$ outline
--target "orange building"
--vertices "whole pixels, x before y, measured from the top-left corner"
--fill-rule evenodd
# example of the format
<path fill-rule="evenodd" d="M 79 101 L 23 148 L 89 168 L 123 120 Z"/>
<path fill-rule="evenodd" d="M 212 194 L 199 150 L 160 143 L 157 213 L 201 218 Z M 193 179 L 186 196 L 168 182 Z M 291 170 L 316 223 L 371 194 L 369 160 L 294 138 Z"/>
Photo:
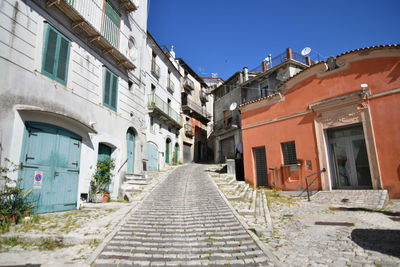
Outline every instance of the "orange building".
<path fill-rule="evenodd" d="M 278 93 L 241 105 L 245 178 L 248 183 L 260 186 L 269 186 L 284 190 L 297 190 L 306 188 L 306 177 L 325 168 L 326 172 L 312 176 L 308 180 L 313 190 L 356 189 L 387 189 L 390 198 L 400 198 L 400 44 L 365 48 L 343 53 L 335 58 L 331 57 L 327 62 L 321 62 L 301 72 L 285 82 L 278 89 Z"/>

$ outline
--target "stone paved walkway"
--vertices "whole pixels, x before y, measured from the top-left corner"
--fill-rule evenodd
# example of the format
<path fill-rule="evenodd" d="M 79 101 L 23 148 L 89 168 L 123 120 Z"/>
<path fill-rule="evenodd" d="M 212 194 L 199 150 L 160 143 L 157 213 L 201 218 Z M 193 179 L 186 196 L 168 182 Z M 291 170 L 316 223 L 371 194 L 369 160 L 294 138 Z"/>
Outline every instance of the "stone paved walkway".
<path fill-rule="evenodd" d="M 175 170 L 162 184 L 158 186 L 132 215 L 107 245 L 103 251 L 96 259 L 94 266 L 123 266 L 134 265 L 143 266 L 150 265 L 154 266 L 161 265 L 201 265 L 260 266 L 271 265 L 267 258 L 244 229 L 219 194 L 215 186 L 201 165 L 186 165 Z"/>

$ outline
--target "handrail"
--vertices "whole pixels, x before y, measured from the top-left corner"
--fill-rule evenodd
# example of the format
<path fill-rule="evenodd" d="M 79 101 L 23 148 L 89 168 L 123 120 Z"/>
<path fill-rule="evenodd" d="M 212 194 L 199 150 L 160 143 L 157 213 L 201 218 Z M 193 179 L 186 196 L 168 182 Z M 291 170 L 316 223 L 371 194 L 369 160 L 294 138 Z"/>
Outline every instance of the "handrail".
<path fill-rule="evenodd" d="M 128 157 L 118 170 L 117 173 L 119 173 L 123 166 L 127 163 L 128 159 Z"/>
<path fill-rule="evenodd" d="M 326 172 L 326 170 L 324 167 L 322 170 L 318 171 L 307 176 L 306 177 L 306 186 L 308 201 L 310 201 L 310 197 L 309 188 L 308 181 L 307 179 L 311 176 L 324 172 Z M 305 191 L 303 189 L 303 191 L 300 195 Z M 312 181 L 313 183 L 316 178 Z"/>

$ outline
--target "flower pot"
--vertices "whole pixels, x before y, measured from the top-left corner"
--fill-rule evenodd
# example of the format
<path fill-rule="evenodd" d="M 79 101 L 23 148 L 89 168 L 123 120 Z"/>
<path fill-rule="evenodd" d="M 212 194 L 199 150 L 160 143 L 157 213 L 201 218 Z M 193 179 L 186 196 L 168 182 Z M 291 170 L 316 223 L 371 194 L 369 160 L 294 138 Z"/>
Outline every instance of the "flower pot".
<path fill-rule="evenodd" d="M 93 203 L 99 203 L 103 202 L 103 194 L 101 193 L 97 193 L 99 194 L 93 194 L 91 197 Z"/>
<path fill-rule="evenodd" d="M 102 202 L 104 202 L 102 203 L 108 202 L 110 194 L 109 192 L 105 192 L 103 196 Z"/>

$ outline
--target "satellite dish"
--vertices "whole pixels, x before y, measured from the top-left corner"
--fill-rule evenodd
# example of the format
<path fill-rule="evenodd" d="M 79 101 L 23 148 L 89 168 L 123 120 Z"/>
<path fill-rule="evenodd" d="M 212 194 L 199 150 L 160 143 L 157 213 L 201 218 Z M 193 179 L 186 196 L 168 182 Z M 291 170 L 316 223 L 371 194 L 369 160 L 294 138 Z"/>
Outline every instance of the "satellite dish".
<path fill-rule="evenodd" d="M 311 48 L 310 47 L 306 47 L 302 49 L 301 53 L 303 56 L 307 56 L 311 51 Z"/>
<path fill-rule="evenodd" d="M 230 105 L 230 111 L 232 111 L 236 109 L 237 108 L 237 104 L 238 103 L 234 102 Z"/>

